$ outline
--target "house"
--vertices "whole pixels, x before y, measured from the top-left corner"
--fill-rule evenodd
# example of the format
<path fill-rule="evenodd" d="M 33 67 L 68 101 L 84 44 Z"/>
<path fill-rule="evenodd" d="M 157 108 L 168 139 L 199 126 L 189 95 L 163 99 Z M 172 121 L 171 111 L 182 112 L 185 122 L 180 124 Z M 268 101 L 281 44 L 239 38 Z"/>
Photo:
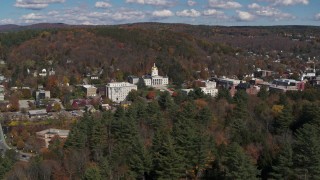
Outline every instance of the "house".
<path fill-rule="evenodd" d="M 52 138 L 57 137 L 62 139 L 66 139 L 68 137 L 69 131 L 69 130 L 54 129 L 50 128 L 51 129 L 47 129 L 39 132 L 36 132 L 36 137 L 39 139 L 43 140 L 45 143 L 45 147 L 48 148 L 51 140 Z"/>
<path fill-rule="evenodd" d="M 39 72 L 39 76 L 43 77 L 47 76 L 47 70 L 46 69 L 42 69 L 40 73 Z"/>
<path fill-rule="evenodd" d="M 49 69 L 48 75 L 49 73 L 49 76 L 51 76 L 55 75 L 55 72 L 52 67 L 50 71 Z"/>
<path fill-rule="evenodd" d="M 86 104 L 87 105 L 90 105 L 90 101 L 87 99 L 74 99 L 76 100 L 72 100 L 72 109 L 75 110 L 81 109 L 85 109 Z"/>
<path fill-rule="evenodd" d="M 107 111 L 112 109 L 112 107 L 108 104 L 102 104 L 100 105 L 101 109 L 102 110 Z"/>
<path fill-rule="evenodd" d="M 50 99 L 51 95 L 50 96 L 50 91 L 41 90 L 37 90 L 36 93 L 36 101 L 39 101 L 45 99 Z"/>
<path fill-rule="evenodd" d="M 47 109 L 42 109 L 38 110 L 29 110 L 28 112 L 29 118 L 38 118 L 47 117 L 48 115 L 47 111 L 45 110 Z"/>
<path fill-rule="evenodd" d="M 192 89 L 181 89 L 181 92 L 185 94 L 186 95 L 187 95 L 192 91 L 194 90 Z"/>
<path fill-rule="evenodd" d="M 19 100 L 19 106 L 20 110 L 24 109 L 27 110 L 31 107 L 35 105 L 35 101 L 33 100 Z"/>

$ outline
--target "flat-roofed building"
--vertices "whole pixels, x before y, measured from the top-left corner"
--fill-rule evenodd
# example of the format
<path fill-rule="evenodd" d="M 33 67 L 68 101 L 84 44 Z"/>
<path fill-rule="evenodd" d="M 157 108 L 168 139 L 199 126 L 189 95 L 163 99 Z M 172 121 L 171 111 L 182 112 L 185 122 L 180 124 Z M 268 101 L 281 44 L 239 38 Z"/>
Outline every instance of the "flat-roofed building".
<path fill-rule="evenodd" d="M 97 88 L 95 86 L 89 85 L 83 85 L 84 90 L 85 88 L 86 97 L 93 97 L 97 95 Z"/>
<path fill-rule="evenodd" d="M 209 80 L 205 81 L 202 81 L 202 82 L 204 85 L 204 87 L 200 87 L 204 94 L 214 97 L 218 95 L 218 89 L 216 87 L 216 82 L 212 81 L 208 81 Z"/>
<path fill-rule="evenodd" d="M 41 109 L 39 110 L 30 110 L 29 109 L 28 114 L 30 118 L 36 117 L 37 118 L 46 117 L 48 114 L 46 110 L 47 109 Z"/>
<path fill-rule="evenodd" d="M 120 103 L 120 102 L 125 100 L 130 92 L 133 90 L 137 90 L 137 85 L 131 84 L 127 82 L 115 82 L 111 83 L 108 83 L 106 87 L 106 97 L 107 97 L 111 100 L 115 102 Z"/>
<path fill-rule="evenodd" d="M 302 81 L 297 81 L 293 79 L 275 79 L 269 87 L 269 90 L 272 91 L 278 91 L 282 92 L 291 91 L 303 91 L 304 89 L 304 84 L 306 84 Z"/>
<path fill-rule="evenodd" d="M 68 137 L 69 131 L 69 130 L 54 129 L 50 128 L 51 129 L 42 130 L 44 131 L 36 132 L 37 139 L 38 138 L 44 140 L 45 144 L 45 146 L 47 149 L 49 145 L 52 138 L 56 136 L 57 136 L 62 139 L 66 139 Z"/>
<path fill-rule="evenodd" d="M 129 83 L 137 85 L 139 82 L 139 80 L 140 78 L 136 76 L 130 75 L 132 76 L 128 76 L 128 81 Z"/>

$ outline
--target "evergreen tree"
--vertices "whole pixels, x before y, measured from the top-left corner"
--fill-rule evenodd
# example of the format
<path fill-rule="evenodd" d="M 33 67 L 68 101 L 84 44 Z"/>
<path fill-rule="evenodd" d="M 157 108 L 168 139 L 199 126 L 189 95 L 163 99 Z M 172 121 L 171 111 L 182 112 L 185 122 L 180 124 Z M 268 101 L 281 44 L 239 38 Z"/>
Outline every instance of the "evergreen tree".
<path fill-rule="evenodd" d="M 309 124 L 305 124 L 301 129 L 297 130 L 295 143 L 293 145 L 293 155 L 295 171 L 298 176 L 298 178 L 303 179 L 320 179 L 320 139 L 319 135 L 320 131 L 319 127 Z"/>
<path fill-rule="evenodd" d="M 80 149 L 84 149 L 86 146 L 87 148 L 88 139 L 89 121 L 90 123 L 91 119 L 86 113 L 83 118 L 75 124 L 71 130 L 65 143 L 65 148 L 71 148 Z"/>
<path fill-rule="evenodd" d="M 276 179 L 294 179 L 293 176 L 294 173 L 293 168 L 293 153 L 292 149 L 291 144 L 287 142 L 287 143 L 284 144 L 277 157 L 276 156 L 276 161 L 272 167 L 272 171 L 271 176 L 275 178 Z"/>
<path fill-rule="evenodd" d="M 260 90 L 257 95 L 258 97 L 265 101 L 268 97 L 269 95 L 269 94 L 266 87 L 264 86 L 263 85 L 260 89 Z"/>
<path fill-rule="evenodd" d="M 14 164 L 16 160 L 16 155 L 17 155 L 15 151 L 13 150 L 7 150 L 4 156 L 0 156 L 0 179 L 4 179 L 6 173 L 10 171 Z"/>
<path fill-rule="evenodd" d="M 248 100 L 248 98 L 249 98 L 247 93 L 245 92 L 247 91 L 242 90 L 238 90 L 235 94 L 233 98 L 233 101 L 237 104 L 241 104 L 239 103 L 243 104 L 241 103 L 247 104 Z"/>
<path fill-rule="evenodd" d="M 164 128 L 165 124 L 165 123 L 163 119 L 162 113 L 160 109 L 160 107 L 157 101 L 151 101 L 153 102 L 149 103 L 146 109 L 146 111 L 148 115 L 146 123 L 153 128 L 156 129 Z"/>
<path fill-rule="evenodd" d="M 181 104 L 183 102 L 188 100 L 188 95 L 187 94 L 182 92 L 183 91 L 178 91 L 177 93 L 176 91 L 176 96 L 174 96 L 174 102 L 177 104 Z"/>
<path fill-rule="evenodd" d="M 206 128 L 207 126 L 210 122 L 212 118 L 212 113 L 208 107 L 204 107 L 204 108 L 200 110 L 197 114 L 197 117 L 196 118 L 198 123 L 204 127 Z"/>
<path fill-rule="evenodd" d="M 166 92 L 161 93 L 159 98 L 158 99 L 159 106 L 164 110 L 169 108 L 174 105 L 173 99 L 172 98 L 169 92 L 168 91 L 164 91 Z"/>
<path fill-rule="evenodd" d="M 228 117 L 227 121 L 230 125 L 231 129 L 231 138 L 232 142 L 236 142 L 242 145 L 243 145 L 247 144 L 251 142 L 252 132 L 249 131 L 248 126 L 248 122 L 250 117 L 248 112 L 246 104 L 242 100 L 238 100 L 236 106 L 231 114 L 232 115 Z"/>
<path fill-rule="evenodd" d="M 232 102 L 232 98 L 230 93 L 228 89 L 224 88 L 220 89 L 219 89 L 218 93 L 217 100 L 224 99 L 226 99 L 229 103 Z"/>
<path fill-rule="evenodd" d="M 151 158 L 141 141 L 137 137 L 134 143 L 133 143 L 129 159 L 129 164 L 132 171 L 134 175 L 133 176 L 137 179 L 145 179 L 145 174 L 149 172 L 151 167 Z"/>
<path fill-rule="evenodd" d="M 108 177 L 110 177 L 112 173 L 111 170 L 110 163 L 107 157 L 102 157 L 104 158 L 100 159 L 99 166 L 101 177 L 101 179 L 111 179 Z"/>
<path fill-rule="evenodd" d="M 183 169 L 183 165 L 181 163 L 181 159 L 175 148 L 174 142 L 170 135 L 167 131 L 160 130 L 158 131 L 157 131 L 153 139 L 153 145 L 152 149 L 153 155 L 153 170 L 157 179 L 161 179 L 165 180 L 170 179 L 179 179 L 184 173 Z"/>
<path fill-rule="evenodd" d="M 286 94 L 284 93 L 280 93 L 279 95 L 279 99 L 278 104 L 285 106 L 288 104 L 288 100 Z"/>
<path fill-rule="evenodd" d="M 98 119 L 93 119 L 91 122 L 90 130 L 89 145 L 92 155 L 94 160 L 97 161 L 103 156 L 103 152 L 107 145 L 106 142 L 107 136 L 107 132 L 100 119 L 96 118 Z"/>
<path fill-rule="evenodd" d="M 288 134 L 290 129 L 290 126 L 293 122 L 294 118 L 292 114 L 292 110 L 290 106 L 286 105 L 282 111 L 277 118 L 274 125 L 276 129 L 277 133 L 281 134 L 283 133 Z"/>
<path fill-rule="evenodd" d="M 93 166 L 88 168 L 87 168 L 84 174 L 84 177 L 81 179 L 86 180 L 101 180 L 102 178 L 100 172 L 100 170 L 98 166 Z"/>
<path fill-rule="evenodd" d="M 226 178 L 229 179 L 257 179 L 258 171 L 254 165 L 252 163 L 249 157 L 245 153 L 241 147 L 236 143 L 232 143 L 232 144 L 228 146 L 225 155 L 223 162 L 222 162 L 225 167 Z"/>
<path fill-rule="evenodd" d="M 117 107 L 117 108 L 114 114 L 115 119 L 120 119 L 124 117 L 125 115 L 125 111 L 123 107 L 121 106 Z"/>

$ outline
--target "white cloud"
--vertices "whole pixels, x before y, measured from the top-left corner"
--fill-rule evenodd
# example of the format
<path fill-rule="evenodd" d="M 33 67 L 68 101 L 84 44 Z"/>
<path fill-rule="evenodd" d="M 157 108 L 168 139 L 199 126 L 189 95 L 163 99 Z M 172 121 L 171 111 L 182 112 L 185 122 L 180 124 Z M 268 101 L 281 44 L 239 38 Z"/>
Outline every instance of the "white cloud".
<path fill-rule="evenodd" d="M 271 6 L 261 6 L 255 3 L 248 5 L 249 8 L 254 10 L 254 14 L 256 14 L 258 16 L 273 18 L 275 20 L 293 19 L 295 18 L 295 16 L 291 14 L 282 12 L 282 11 L 278 9 Z"/>
<path fill-rule="evenodd" d="M 177 17 L 178 16 L 187 17 L 197 17 L 201 16 L 201 13 L 198 11 L 194 9 L 189 9 L 191 10 L 185 10 L 176 12 Z"/>
<path fill-rule="evenodd" d="M 299 4 L 307 5 L 309 4 L 309 0 L 264 0 L 262 1 L 271 2 L 273 6 L 281 5 L 288 6 Z"/>
<path fill-rule="evenodd" d="M 316 14 L 314 18 L 316 19 L 314 20 L 320 21 L 320 13 L 319 13 L 317 14 Z"/>
<path fill-rule="evenodd" d="M 233 9 L 240 8 L 243 6 L 241 4 L 235 1 L 229 0 L 209 0 L 208 3 L 209 1 L 209 6 L 215 8 L 229 9 Z"/>
<path fill-rule="evenodd" d="M 14 24 L 15 23 L 13 19 L 0 19 L 0 24 Z"/>
<path fill-rule="evenodd" d="M 167 0 L 126 0 L 127 3 L 136 3 L 146 5 L 164 6 L 168 6 L 172 4 L 173 3 Z"/>
<path fill-rule="evenodd" d="M 95 3 L 95 7 L 98 8 L 108 8 L 113 6 L 110 4 L 111 3 L 101 1 L 99 1 Z"/>
<path fill-rule="evenodd" d="M 143 19 L 145 17 L 145 13 L 141 11 L 129 10 L 124 10 L 122 11 L 115 11 L 117 12 L 113 14 L 112 13 L 111 18 L 116 21 L 133 20 Z"/>
<path fill-rule="evenodd" d="M 255 3 L 248 5 L 248 8 L 251 9 L 258 9 L 262 7 L 259 5 L 260 4 Z"/>
<path fill-rule="evenodd" d="M 121 9 L 114 12 L 113 11 L 101 12 L 92 12 L 87 14 L 86 12 L 81 13 L 82 16 L 92 20 L 101 21 L 107 21 L 111 19 L 111 20 L 116 21 L 122 21 L 139 20 L 145 18 L 145 13 L 141 11 L 138 11 L 126 9 Z M 100 23 L 96 23 L 94 24 L 98 24 Z M 104 24 L 103 22 L 102 24 Z"/>
<path fill-rule="evenodd" d="M 213 16 L 220 15 L 224 14 L 224 12 L 213 9 L 207 9 L 209 10 L 204 10 L 203 13 L 203 15 L 208 16 Z"/>
<path fill-rule="evenodd" d="M 38 14 L 34 13 L 30 13 L 30 14 L 23 15 L 21 18 L 21 19 L 28 20 L 40 20 L 45 18 L 45 16 Z"/>
<path fill-rule="evenodd" d="M 189 6 L 193 6 L 197 4 L 198 3 L 192 0 L 188 0 L 188 2 L 187 2 Z"/>
<path fill-rule="evenodd" d="M 161 10 L 152 12 L 152 16 L 158 18 L 165 18 L 169 17 L 174 16 L 174 13 L 169 10 L 164 9 L 166 10 Z"/>
<path fill-rule="evenodd" d="M 244 11 L 237 10 L 236 12 L 238 16 L 237 17 L 238 20 L 241 21 L 253 21 L 255 18 L 256 17 L 252 14 L 248 12 Z"/>
<path fill-rule="evenodd" d="M 20 8 L 24 8 L 28 9 L 37 10 L 42 9 L 48 7 L 49 4 L 54 3 L 62 3 L 66 1 L 64 0 L 16 0 L 16 2 L 14 6 Z"/>

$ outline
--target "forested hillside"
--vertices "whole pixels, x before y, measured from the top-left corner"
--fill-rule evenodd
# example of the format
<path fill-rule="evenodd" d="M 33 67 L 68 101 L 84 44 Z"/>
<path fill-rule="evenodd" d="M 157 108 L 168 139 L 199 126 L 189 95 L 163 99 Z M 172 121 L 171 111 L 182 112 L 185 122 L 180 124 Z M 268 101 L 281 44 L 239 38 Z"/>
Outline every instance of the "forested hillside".
<path fill-rule="evenodd" d="M 263 89 L 258 96 L 249 96 L 243 91 L 239 91 L 232 99 L 228 91 L 221 90 L 217 99 L 206 97 L 200 90 L 196 90 L 187 96 L 179 92 L 172 97 L 165 91 L 155 100 L 147 102 L 136 92 L 132 92 L 129 96 L 133 103 L 128 109 L 119 108 L 114 112 L 110 111 L 96 114 L 87 114 L 79 121 L 75 122 L 67 140 L 53 139 L 48 150 L 44 150 L 27 164 L 18 162 L 11 171 L 5 175 L 6 179 L 136 179 L 271 179 L 319 179 L 320 158 L 319 91 L 309 88 L 304 92 L 298 92 L 286 94 L 270 94 Z M 6 160 L 2 165 L 7 168 Z"/>
<path fill-rule="evenodd" d="M 12 84 L 13 86 L 18 78 L 22 84 L 32 86 L 36 85 L 36 79 L 29 76 L 27 72 L 39 71 L 44 68 L 48 69 L 53 68 L 57 71 L 58 77 L 61 81 L 65 77 L 78 79 L 85 74 L 99 71 L 103 68 L 102 82 L 106 82 L 112 79 L 123 80 L 130 74 L 141 75 L 147 73 L 153 63 L 157 63 L 161 74 L 170 76 L 172 81 L 179 85 L 183 80 L 190 80 L 199 78 L 197 71 L 211 70 L 217 75 L 235 75 L 239 77 L 253 72 L 255 67 L 279 71 L 283 71 L 288 68 L 287 63 L 293 71 L 301 71 L 301 65 L 310 57 L 319 57 L 319 32 L 317 27 L 227 27 L 195 26 L 179 24 L 167 24 L 147 23 L 129 25 L 86 27 L 69 26 L 49 29 L 35 29 L 0 33 L 0 56 L 7 64 L 1 66 L 1 73 L 6 76 L 13 76 Z M 278 58 L 285 63 L 274 63 Z"/>
<path fill-rule="evenodd" d="M 299 78 L 298 73 L 306 68 L 308 61 L 314 60 L 315 67 L 319 70 L 320 35 L 318 27 L 285 26 L 281 27 L 229 27 L 195 26 L 180 24 L 141 23 L 137 24 L 110 26 L 90 26 L 86 27 L 68 26 L 59 27 L 19 29 L 15 31 L 6 31 L 0 34 L 0 73 L 8 78 L 8 83 L 4 81 L 5 88 L 28 86 L 36 90 L 39 84 L 51 92 L 52 97 L 59 98 L 67 105 L 71 106 L 69 101 L 72 96 L 83 98 L 83 92 L 76 88 L 88 74 L 99 74 L 100 78 L 98 83 L 104 87 L 110 81 L 125 81 L 128 75 L 143 75 L 149 71 L 154 62 L 158 66 L 160 75 L 168 75 L 175 92 L 171 94 L 150 88 L 139 89 L 130 93 L 127 99 L 133 103 L 125 109 L 118 105 L 111 111 L 88 113 L 79 119 L 72 117 L 70 121 L 61 114 L 57 120 L 50 120 L 53 127 L 67 129 L 72 125 L 69 136 L 66 140 L 53 138 L 48 149 L 39 147 L 35 156 L 28 162 L 16 162 L 14 151 L 9 151 L 4 157 L 0 157 L 0 179 L 107 179 L 320 179 L 320 90 L 307 83 L 304 91 L 281 93 L 272 93 L 262 87 L 257 95 L 249 95 L 244 91 L 238 90 L 233 98 L 228 90 L 221 88 L 217 97 L 207 97 L 198 87 L 187 95 L 179 91 L 181 85 L 186 85 L 194 79 L 209 79 L 210 75 L 225 76 L 236 76 L 241 79 L 246 75 L 252 73 L 258 68 L 276 71 L 278 76 L 289 70 Z M 23 143 L 23 137 L 36 136 L 27 132 L 27 125 L 17 123 L 14 139 Z M 55 69 L 55 75 L 45 77 L 33 76 L 43 70 Z M 12 96 L 11 101 L 18 102 L 20 96 Z M 101 99 L 98 99 L 95 104 L 97 107 Z M 70 90 L 65 87 L 75 87 Z M 37 127 L 31 132 L 36 132 Z"/>

